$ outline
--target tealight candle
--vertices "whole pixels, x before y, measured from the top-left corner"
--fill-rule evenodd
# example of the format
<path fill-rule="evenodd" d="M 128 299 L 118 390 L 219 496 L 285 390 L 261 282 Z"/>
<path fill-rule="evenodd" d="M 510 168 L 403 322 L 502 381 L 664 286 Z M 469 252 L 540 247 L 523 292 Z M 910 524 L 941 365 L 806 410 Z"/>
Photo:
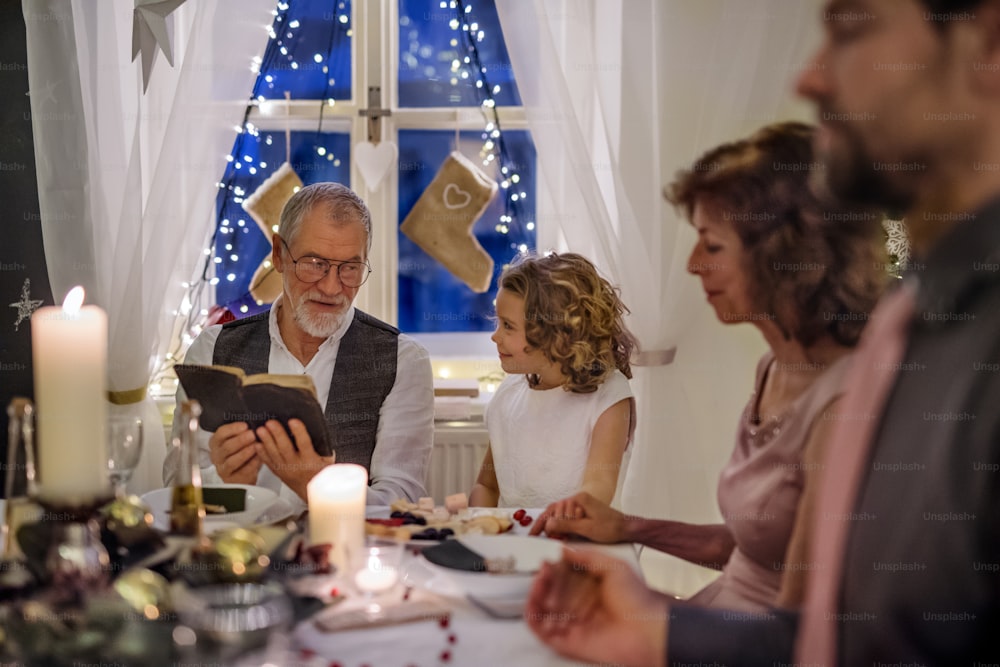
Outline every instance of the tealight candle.
<path fill-rule="evenodd" d="M 366 593 L 379 593 L 388 590 L 394 586 L 398 580 L 398 570 L 394 565 L 384 562 L 378 555 L 377 549 L 370 549 L 366 564 L 355 573 L 354 581 L 359 590 Z"/>
<path fill-rule="evenodd" d="M 354 553 L 364 545 L 365 532 L 364 528 L 366 496 L 368 483 L 368 473 L 364 467 L 354 464 L 332 464 L 321 471 L 307 484 L 310 540 L 312 544 L 333 544 L 329 559 L 340 571 L 344 571 L 348 563 L 348 554 Z"/>
<path fill-rule="evenodd" d="M 47 498 L 88 500 L 108 492 L 106 417 L 107 413 L 106 384 L 107 362 L 107 316 L 103 310 L 93 305 L 83 306 L 84 290 L 78 286 L 69 291 L 62 306 L 41 307 L 31 317 L 34 386 L 37 409 L 39 476 L 42 491 Z"/>

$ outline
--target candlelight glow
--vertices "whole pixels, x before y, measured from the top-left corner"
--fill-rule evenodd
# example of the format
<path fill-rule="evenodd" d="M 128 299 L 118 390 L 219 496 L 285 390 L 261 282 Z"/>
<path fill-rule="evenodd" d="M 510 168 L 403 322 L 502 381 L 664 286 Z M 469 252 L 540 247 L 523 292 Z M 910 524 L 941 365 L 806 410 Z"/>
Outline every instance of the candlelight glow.
<path fill-rule="evenodd" d="M 63 303 L 63 311 L 67 316 L 72 317 L 78 316 L 84 300 L 85 292 L 83 287 L 78 285 L 71 289 L 67 294 Z"/>

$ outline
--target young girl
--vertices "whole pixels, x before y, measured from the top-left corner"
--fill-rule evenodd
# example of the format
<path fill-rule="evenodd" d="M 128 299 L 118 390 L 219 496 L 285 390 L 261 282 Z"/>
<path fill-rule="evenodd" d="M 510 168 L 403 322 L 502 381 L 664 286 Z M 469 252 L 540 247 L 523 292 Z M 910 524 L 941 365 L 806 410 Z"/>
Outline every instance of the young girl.
<path fill-rule="evenodd" d="M 599 275 L 593 264 L 578 254 L 566 253 L 524 259 L 503 271 L 496 301 L 497 329 L 491 339 L 496 343 L 503 370 L 510 374 L 499 386 L 484 415 L 491 441 L 469 501 L 473 505 L 529 508 L 542 506 L 580 490 L 610 502 L 615 492 L 622 458 L 635 426 L 634 402 L 627 378 L 631 378 L 629 358 L 637 342 L 622 321 L 627 311 L 615 288 Z"/>

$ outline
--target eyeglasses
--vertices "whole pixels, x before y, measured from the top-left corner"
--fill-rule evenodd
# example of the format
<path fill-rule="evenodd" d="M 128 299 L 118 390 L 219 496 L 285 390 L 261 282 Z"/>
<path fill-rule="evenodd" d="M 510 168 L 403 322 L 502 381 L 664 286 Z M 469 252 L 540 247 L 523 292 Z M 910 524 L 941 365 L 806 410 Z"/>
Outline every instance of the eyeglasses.
<path fill-rule="evenodd" d="M 352 261 L 338 261 L 315 257 L 305 257 L 297 259 L 293 256 L 286 241 L 282 238 L 282 242 L 293 262 L 295 275 L 301 281 L 305 283 L 316 283 L 327 276 L 332 266 L 336 266 L 338 278 L 342 285 L 353 288 L 360 287 L 367 279 L 372 269 L 366 262 Z"/>

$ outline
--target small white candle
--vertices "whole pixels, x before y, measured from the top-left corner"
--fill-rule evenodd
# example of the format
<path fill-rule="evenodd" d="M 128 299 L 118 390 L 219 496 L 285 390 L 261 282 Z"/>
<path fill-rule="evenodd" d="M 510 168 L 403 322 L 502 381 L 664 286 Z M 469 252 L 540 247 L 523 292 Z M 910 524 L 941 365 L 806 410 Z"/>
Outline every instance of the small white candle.
<path fill-rule="evenodd" d="M 360 569 L 355 575 L 355 583 L 361 591 L 371 593 L 379 593 L 387 590 L 393 587 L 396 583 L 398 579 L 398 571 L 393 567 L 387 566 L 383 566 L 376 559 L 375 566 L 370 562 L 369 567 Z"/>
<path fill-rule="evenodd" d="M 106 420 L 107 406 L 107 316 L 98 306 L 82 306 L 84 292 L 82 287 L 75 287 L 67 295 L 63 305 L 40 308 L 31 317 L 34 384 L 37 409 L 38 450 L 40 487 L 46 497 L 60 499 L 89 499 L 108 492 Z"/>
<path fill-rule="evenodd" d="M 329 560 L 343 573 L 348 565 L 348 554 L 354 553 L 364 545 L 365 531 L 364 526 L 368 473 L 364 467 L 354 464 L 332 464 L 321 471 L 307 484 L 310 540 L 312 544 L 333 544 Z"/>

